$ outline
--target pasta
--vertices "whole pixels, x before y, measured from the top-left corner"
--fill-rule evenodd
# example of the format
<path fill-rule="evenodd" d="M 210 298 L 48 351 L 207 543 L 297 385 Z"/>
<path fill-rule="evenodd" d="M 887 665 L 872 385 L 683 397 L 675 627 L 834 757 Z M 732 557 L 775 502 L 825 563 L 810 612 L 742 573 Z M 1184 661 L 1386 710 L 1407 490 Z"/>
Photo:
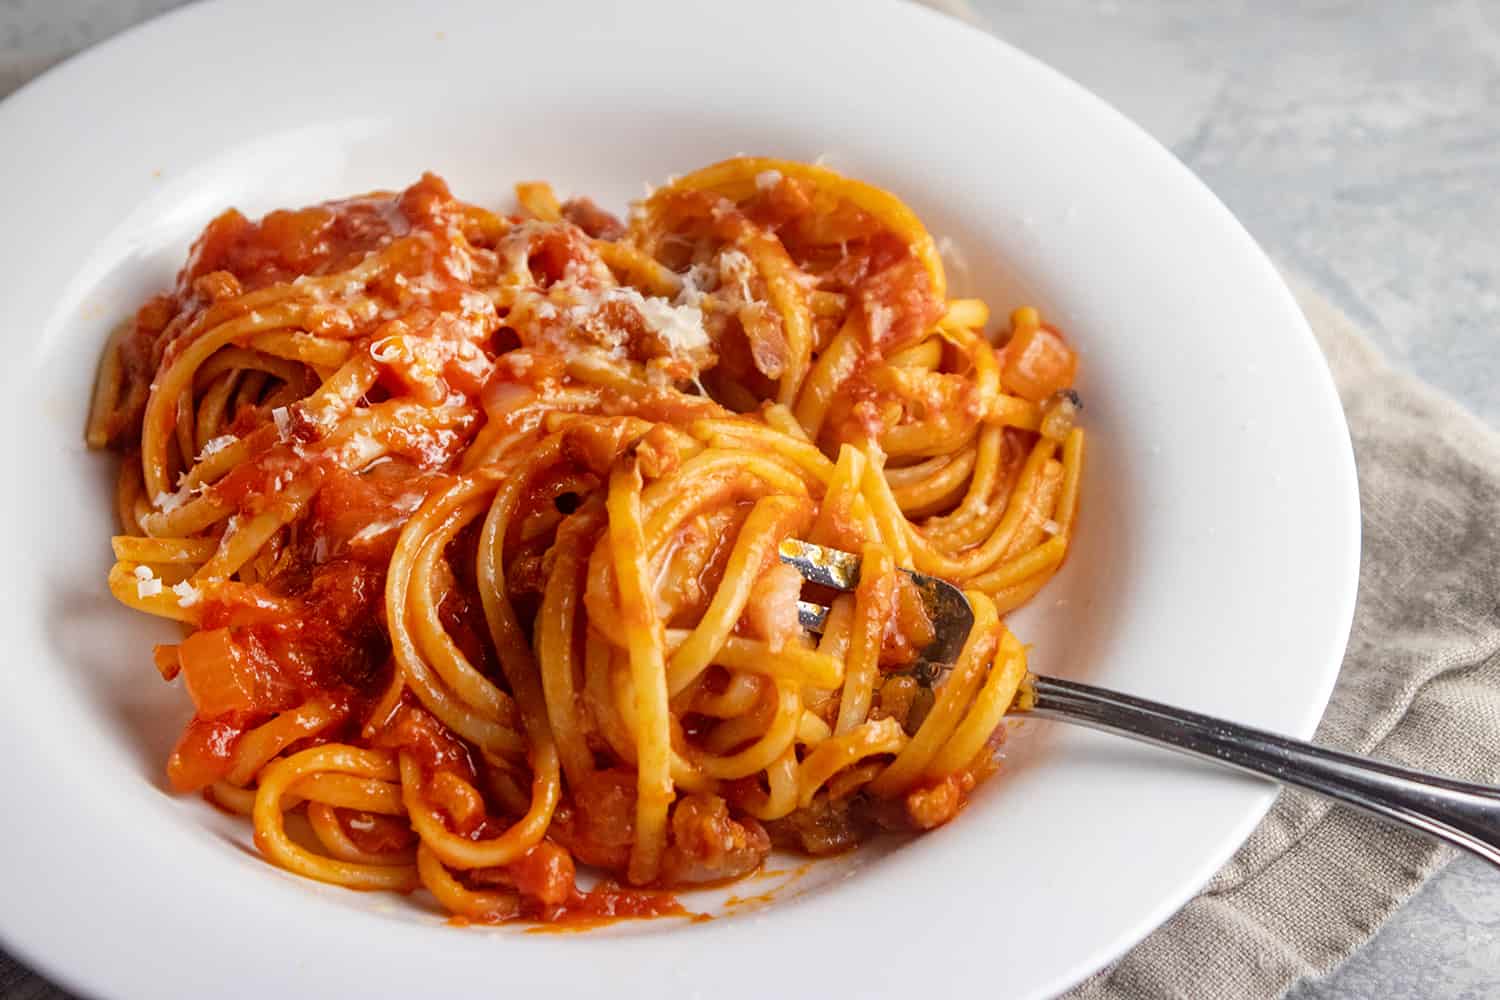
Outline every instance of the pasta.
<path fill-rule="evenodd" d="M 171 290 L 148 301 L 104 350 L 87 441 L 122 454 L 110 590 L 127 606 L 182 623 L 184 636 L 153 653 L 162 677 L 182 679 L 195 711 L 167 765 L 172 786 L 252 818 L 256 844 L 270 861 L 307 877 L 363 890 L 426 891 L 452 915 L 477 922 L 681 912 L 662 890 L 739 877 L 757 868 L 774 843 L 815 854 L 847 848 L 875 829 L 926 829 L 950 820 L 992 764 L 1002 720 L 1025 674 L 1025 649 L 1003 622 L 1063 564 L 1075 526 L 1083 456 L 1073 350 L 1031 307 L 1016 309 L 993 342 L 983 301 L 948 298 L 941 258 L 919 219 L 895 196 L 817 165 L 742 156 L 656 188 L 622 222 L 584 198 L 563 202 L 542 182 L 517 185 L 521 213 L 507 217 L 455 199 L 440 179 L 250 221 L 231 209 L 207 226 Z M 977 621 L 948 680 L 930 696 L 906 673 L 933 632 L 904 568 L 941 576 L 965 589 Z M 777 558 L 778 544 L 793 536 L 862 555 L 857 591 L 820 594 Z M 820 636 L 798 624 L 800 596 L 832 606 Z M 606 876 L 588 893 L 575 883 L 579 864 Z"/>

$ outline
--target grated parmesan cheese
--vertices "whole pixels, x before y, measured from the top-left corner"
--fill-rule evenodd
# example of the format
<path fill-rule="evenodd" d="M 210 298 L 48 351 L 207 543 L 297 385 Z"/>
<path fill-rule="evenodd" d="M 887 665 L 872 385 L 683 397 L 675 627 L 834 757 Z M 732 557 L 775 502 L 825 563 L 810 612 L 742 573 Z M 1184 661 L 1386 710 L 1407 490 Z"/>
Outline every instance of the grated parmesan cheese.
<path fill-rule="evenodd" d="M 473 290 L 463 292 L 460 301 L 461 308 L 467 312 L 478 313 L 488 313 L 493 311 L 493 304 L 487 295 Z"/>
<path fill-rule="evenodd" d="M 675 306 L 663 299 L 656 297 L 646 298 L 634 289 L 629 289 L 633 294 L 633 301 L 649 328 L 658 334 L 674 354 L 682 354 L 707 348 L 709 339 L 703 325 L 703 315 L 701 309 L 694 305 Z"/>
<path fill-rule="evenodd" d="M 566 320 L 581 326 L 607 302 L 620 302 L 630 305 L 638 312 L 647 328 L 657 334 L 674 355 L 681 355 L 708 347 L 709 339 L 703 324 L 703 313 L 697 304 L 687 304 L 697 291 L 696 284 L 690 290 L 685 282 L 684 291 L 678 295 L 679 305 L 660 297 L 647 297 L 633 287 L 612 287 L 599 290 L 577 289 L 576 303 L 565 311 Z"/>
<path fill-rule="evenodd" d="M 235 436 L 226 434 L 214 438 L 206 442 L 201 452 L 194 461 L 200 462 L 224 449 L 238 440 Z"/>
<path fill-rule="evenodd" d="M 1043 523 L 1042 528 L 1043 532 L 1050 536 L 1054 536 L 1060 533 L 1061 527 L 1055 520 L 1049 519 Z"/>
<path fill-rule="evenodd" d="M 186 501 L 186 497 L 181 491 L 172 493 L 157 493 L 152 500 L 152 504 L 156 509 L 165 513 L 171 513 L 183 505 Z"/>
<path fill-rule="evenodd" d="M 768 191 L 774 188 L 781 183 L 783 176 L 778 170 L 770 169 L 758 173 L 755 178 L 755 184 L 757 189 L 761 191 Z"/>
<path fill-rule="evenodd" d="M 198 588 L 185 580 L 172 586 L 171 590 L 176 596 L 179 607 L 186 608 L 196 605 L 202 596 Z"/>
<path fill-rule="evenodd" d="M 162 592 L 163 584 L 161 580 L 157 578 L 151 568 L 145 565 L 138 565 L 133 572 L 137 582 L 137 592 L 138 598 L 143 599 L 155 596 Z"/>
<path fill-rule="evenodd" d="M 348 825 L 351 829 L 362 832 L 371 832 L 375 827 L 375 823 L 372 817 L 366 816 L 356 816 L 348 820 Z"/>
<path fill-rule="evenodd" d="M 429 297 L 442 289 L 442 284 L 435 274 L 428 272 L 424 272 L 416 278 L 416 280 L 410 283 L 410 288 L 420 296 Z"/>
<path fill-rule="evenodd" d="M 287 407 L 281 406 L 273 409 L 271 414 L 276 427 L 279 439 L 284 442 L 290 439 L 291 431 L 291 418 Z"/>
<path fill-rule="evenodd" d="M 877 304 L 871 306 L 869 310 L 869 322 L 871 338 L 875 343 L 884 339 L 891 329 L 894 317 L 894 312 L 889 306 Z"/>
<path fill-rule="evenodd" d="M 672 303 L 678 306 L 700 307 L 707 292 L 718 286 L 718 277 L 711 263 L 704 261 L 693 265 L 681 277 L 682 285 Z"/>
<path fill-rule="evenodd" d="M 746 304 L 753 301 L 750 285 L 750 276 L 754 269 L 753 265 L 749 257 L 743 252 L 737 249 L 730 249 L 723 252 L 720 257 L 722 270 L 725 275 L 734 279 L 738 282 L 742 299 Z"/>

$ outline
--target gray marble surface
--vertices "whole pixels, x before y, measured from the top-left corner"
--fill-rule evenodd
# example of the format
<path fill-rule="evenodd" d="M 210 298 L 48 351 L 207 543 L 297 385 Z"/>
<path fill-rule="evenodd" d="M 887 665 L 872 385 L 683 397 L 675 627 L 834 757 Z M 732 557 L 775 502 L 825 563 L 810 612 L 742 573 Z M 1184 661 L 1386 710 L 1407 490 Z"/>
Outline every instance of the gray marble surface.
<path fill-rule="evenodd" d="M 1299 272 L 1364 326 L 1396 363 L 1448 391 L 1493 425 L 1500 426 L 1500 124 L 1500 0 L 1136 0 L 973 0 L 978 17 L 992 30 L 1081 82 L 1147 128 L 1205 180 L 1284 267 Z M 1292 994 L 1296 1000 L 1366 1000 L 1370 998 L 1479 998 L 1500 996 L 1500 875 L 1462 858 L 1433 879 L 1360 953 L 1326 979 L 1303 982 Z M 0 97 L 54 62 L 176 4 L 177 0 L 0 0 Z M 44 986 L 6 982 L 16 996 L 45 997 Z"/>

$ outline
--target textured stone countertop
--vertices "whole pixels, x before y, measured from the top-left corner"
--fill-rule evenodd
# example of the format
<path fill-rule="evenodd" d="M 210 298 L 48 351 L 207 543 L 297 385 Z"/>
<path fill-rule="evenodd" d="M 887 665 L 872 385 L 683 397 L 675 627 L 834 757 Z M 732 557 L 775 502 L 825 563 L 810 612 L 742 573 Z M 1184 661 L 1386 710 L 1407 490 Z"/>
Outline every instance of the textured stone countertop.
<path fill-rule="evenodd" d="M 1209 185 L 1283 267 L 1300 274 L 1361 324 L 1395 362 L 1459 398 L 1492 425 L 1500 425 L 1500 163 L 1500 0 L 1224 0 L 973 0 L 979 17 L 990 29 L 1081 82 L 1153 133 Z M 1354 958 L 1325 980 L 1304 982 L 1291 995 L 1298 1000 L 1500 997 L 1500 875 L 1462 858 L 1443 871 Z M 0 0 L 0 97 L 50 64 L 177 3 L 172 0 Z M 9 996 L 48 997 L 50 991 L 35 982 L 0 982 Z"/>

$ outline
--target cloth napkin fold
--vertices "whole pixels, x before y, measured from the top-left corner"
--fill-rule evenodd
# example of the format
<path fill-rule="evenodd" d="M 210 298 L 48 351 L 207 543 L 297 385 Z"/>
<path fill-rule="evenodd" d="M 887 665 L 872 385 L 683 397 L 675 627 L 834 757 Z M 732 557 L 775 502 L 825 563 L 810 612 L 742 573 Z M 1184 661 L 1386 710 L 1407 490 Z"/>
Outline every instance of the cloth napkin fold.
<path fill-rule="evenodd" d="M 1319 744 L 1469 780 L 1493 782 L 1500 777 L 1500 448 L 1500 436 L 1436 390 L 1390 368 L 1349 319 L 1315 294 L 1300 288 L 1297 297 L 1331 365 L 1350 427 L 1358 466 L 1364 534 L 1359 593 L 1351 640 L 1332 699 L 1315 738 Z M 1325 974 L 1358 949 L 1455 852 L 1307 793 L 1286 789 L 1241 849 L 1196 898 L 1129 953 L 1067 994 L 1068 1000 L 1119 1000 L 1144 997 L 1207 1000 L 1280 997 L 1300 978 Z"/>

